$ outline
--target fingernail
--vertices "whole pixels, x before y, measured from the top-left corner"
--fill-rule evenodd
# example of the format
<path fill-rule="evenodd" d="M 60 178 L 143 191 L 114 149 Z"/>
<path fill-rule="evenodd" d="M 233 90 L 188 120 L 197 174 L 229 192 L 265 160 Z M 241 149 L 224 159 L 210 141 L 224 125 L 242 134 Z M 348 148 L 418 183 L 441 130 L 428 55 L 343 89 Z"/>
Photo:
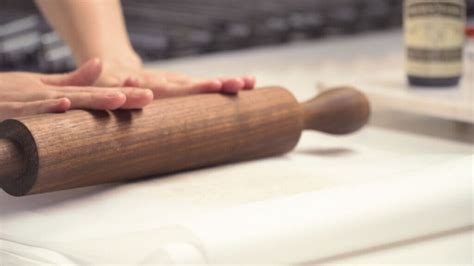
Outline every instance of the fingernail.
<path fill-rule="evenodd" d="M 90 61 L 95 64 L 98 64 L 102 61 L 98 58 L 94 58 Z"/>
<path fill-rule="evenodd" d="M 154 96 L 154 94 L 152 90 L 148 89 L 146 90 L 145 91 L 145 95 L 153 98 Z"/>
<path fill-rule="evenodd" d="M 50 108 L 49 106 L 49 112 L 63 112 L 67 111 L 70 107 L 71 103 L 69 99 L 67 98 L 60 98 L 55 100 L 54 105 L 53 104 Z"/>
<path fill-rule="evenodd" d="M 214 80 L 213 82 L 212 80 L 212 84 L 216 87 L 220 87 L 218 88 L 222 87 L 223 83 L 219 80 Z"/>
<path fill-rule="evenodd" d="M 244 86 L 245 84 L 245 80 L 242 78 L 236 78 L 236 81 L 238 81 L 240 86 Z"/>

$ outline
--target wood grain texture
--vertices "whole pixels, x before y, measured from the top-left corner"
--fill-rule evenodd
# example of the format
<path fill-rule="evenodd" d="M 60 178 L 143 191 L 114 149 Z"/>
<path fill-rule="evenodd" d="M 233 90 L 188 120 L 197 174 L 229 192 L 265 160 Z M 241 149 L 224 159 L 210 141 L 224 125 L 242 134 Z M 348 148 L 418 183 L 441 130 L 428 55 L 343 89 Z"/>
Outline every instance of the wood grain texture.
<path fill-rule="evenodd" d="M 303 103 L 305 129 L 310 129 L 338 135 L 351 133 L 361 128 L 368 122 L 370 114 L 370 106 L 367 97 L 356 89 L 348 87 L 339 87 L 328 90 L 322 93 L 316 97 Z"/>
<path fill-rule="evenodd" d="M 293 95 L 283 88 L 273 87 L 248 91 L 233 95 L 206 94 L 159 100 L 142 110 L 132 111 L 98 112 L 80 110 L 72 111 L 62 114 L 48 114 L 3 121 L 0 126 L 1 137 L 16 141 L 17 153 L 25 154 L 21 175 L 9 179 L 3 178 L 2 188 L 8 193 L 18 196 L 66 189 L 171 173 L 196 168 L 278 155 L 288 152 L 295 147 L 305 126 L 330 133 L 343 133 L 336 128 L 344 128 L 345 133 L 350 131 L 345 124 L 349 121 L 351 130 L 358 128 L 368 120 L 363 116 L 366 106 L 347 105 L 351 112 L 361 112 L 362 116 L 351 116 L 353 120 L 362 117 L 362 119 L 351 121 L 339 116 L 347 114 L 334 107 L 322 115 L 332 104 L 347 104 L 354 95 L 352 89 L 341 89 L 336 94 L 323 96 L 301 105 L 296 100 Z M 18 157 L 0 155 L 0 160 L 4 160 L 3 164 L 18 165 Z M 12 146 L 7 147 L 3 142 L 3 152 L 11 153 Z M 329 123 L 329 119 L 341 122 L 330 121 L 331 127 L 316 123 Z M 15 171 L 11 166 L 9 172 L 0 176 L 11 174 Z M 368 102 L 355 101 L 363 105 Z M 317 117 L 311 120 L 305 116 Z M 313 106 L 325 106 L 321 109 Z"/>
<path fill-rule="evenodd" d="M 23 160 L 21 150 L 15 143 L 9 140 L 5 139 L 0 139 L 0 169 L 2 169 L 0 172 L 0 184 L 6 182 L 11 176 L 16 177 L 20 176 L 23 165 Z"/>

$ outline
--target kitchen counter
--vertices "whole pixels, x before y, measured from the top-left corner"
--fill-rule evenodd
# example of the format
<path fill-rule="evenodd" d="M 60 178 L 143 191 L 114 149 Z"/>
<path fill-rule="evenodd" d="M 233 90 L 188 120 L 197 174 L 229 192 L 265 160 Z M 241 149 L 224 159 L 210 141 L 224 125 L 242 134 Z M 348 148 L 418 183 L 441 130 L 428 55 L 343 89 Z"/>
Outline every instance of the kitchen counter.
<path fill-rule="evenodd" d="M 314 132 L 305 132 L 296 149 L 288 155 L 261 160 L 180 173 L 165 177 L 17 198 L 0 193 L 0 258 L 8 265 L 41 263 L 119 263 L 128 264 L 165 263 L 203 263 L 331 264 L 350 263 L 472 263 L 472 192 L 474 128 L 472 124 L 395 108 L 368 91 L 374 110 L 369 126 L 352 135 L 336 137 Z M 149 66 L 201 76 L 248 74 L 256 74 L 260 86 L 276 84 L 289 88 L 299 100 L 305 100 L 328 85 L 349 84 L 363 88 L 363 79 L 346 74 L 352 72 L 361 73 L 361 66 L 377 64 L 382 68 L 402 50 L 401 32 L 392 31 L 326 39 L 159 62 Z"/>

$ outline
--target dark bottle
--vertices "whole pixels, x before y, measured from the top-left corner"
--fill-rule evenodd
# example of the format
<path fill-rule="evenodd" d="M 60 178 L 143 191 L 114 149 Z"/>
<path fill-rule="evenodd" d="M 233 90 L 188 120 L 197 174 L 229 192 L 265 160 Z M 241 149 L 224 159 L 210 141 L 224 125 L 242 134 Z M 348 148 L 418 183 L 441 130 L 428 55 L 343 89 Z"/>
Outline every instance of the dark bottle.
<path fill-rule="evenodd" d="M 409 84 L 415 86 L 445 87 L 450 86 L 455 86 L 458 84 L 463 71 L 463 56 L 464 30 L 466 18 L 466 7 L 465 0 L 404 0 L 404 29 L 406 53 L 406 68 Z"/>

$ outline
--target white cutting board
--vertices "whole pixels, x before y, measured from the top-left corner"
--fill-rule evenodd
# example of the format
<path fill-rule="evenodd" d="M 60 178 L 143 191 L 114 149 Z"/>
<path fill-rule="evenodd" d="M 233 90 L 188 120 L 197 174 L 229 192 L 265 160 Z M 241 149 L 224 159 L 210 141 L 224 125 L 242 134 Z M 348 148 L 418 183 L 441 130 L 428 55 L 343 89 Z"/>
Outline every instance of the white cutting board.
<path fill-rule="evenodd" d="M 465 73 L 458 86 L 454 87 L 435 88 L 427 87 L 413 87 L 408 85 L 404 69 L 404 54 L 400 51 L 395 51 L 378 60 L 361 57 L 357 57 L 352 60 L 345 63 L 329 63 L 318 66 L 319 81 L 322 87 L 340 84 L 342 75 L 344 81 L 348 84 L 353 84 L 365 92 L 369 96 L 373 103 L 383 107 L 429 116 L 470 123 L 474 123 L 474 62 L 469 66 L 466 61 Z M 314 73 L 315 69 L 310 72 Z"/>

